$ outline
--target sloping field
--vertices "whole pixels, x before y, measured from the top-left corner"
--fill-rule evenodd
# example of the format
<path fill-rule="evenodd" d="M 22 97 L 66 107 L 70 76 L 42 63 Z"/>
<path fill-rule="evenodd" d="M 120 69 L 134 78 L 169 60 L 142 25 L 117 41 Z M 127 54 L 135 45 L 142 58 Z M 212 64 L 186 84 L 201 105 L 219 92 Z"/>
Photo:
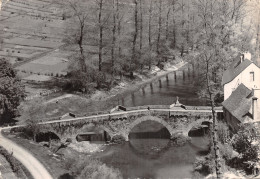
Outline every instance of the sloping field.
<path fill-rule="evenodd" d="M 71 54 L 71 52 L 60 51 L 56 50 L 57 51 L 54 51 L 45 56 L 39 58 L 35 60 L 29 62 L 17 67 L 18 70 L 28 74 L 29 75 L 36 74 L 41 75 L 52 76 L 56 76 L 65 75 L 67 72 L 68 60 L 67 60 Z M 25 79 L 29 79 L 27 75 Z"/>
<path fill-rule="evenodd" d="M 16 0 L 6 0 L 1 3 L 0 20 L 0 57 L 3 57 L 7 59 L 12 63 L 16 64 L 25 64 L 23 62 L 28 62 L 41 57 L 41 54 L 46 55 L 48 54 L 48 52 L 59 48 L 63 44 L 62 41 L 64 33 L 64 22 L 60 15 L 60 9 L 59 5 L 52 3 L 52 0 L 22 0 L 24 1 Z"/>

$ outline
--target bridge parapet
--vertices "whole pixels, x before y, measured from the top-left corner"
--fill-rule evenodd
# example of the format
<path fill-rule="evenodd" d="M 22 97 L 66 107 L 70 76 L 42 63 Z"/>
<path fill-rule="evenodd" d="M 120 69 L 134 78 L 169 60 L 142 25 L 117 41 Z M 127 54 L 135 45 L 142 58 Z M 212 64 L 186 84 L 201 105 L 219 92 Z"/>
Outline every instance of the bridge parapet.
<path fill-rule="evenodd" d="M 128 141 L 128 136 L 134 126 L 146 120 L 156 121 L 166 127 L 171 135 L 174 135 L 174 133 L 182 133 L 187 136 L 190 129 L 194 126 L 201 125 L 201 123 L 206 121 L 211 123 L 212 117 L 211 110 L 206 109 L 200 110 L 186 110 L 164 109 L 148 109 L 142 106 L 141 109 L 128 111 L 121 111 L 113 113 L 109 113 L 91 116 L 74 118 L 61 120 L 51 121 L 40 123 L 43 125 L 48 125 L 51 131 L 57 134 L 60 138 L 64 139 L 69 138 L 76 138 L 76 135 L 80 134 L 84 134 L 84 132 L 88 132 L 91 127 L 95 126 L 100 128 L 107 132 L 110 136 L 112 138 L 117 135 L 123 136 Z M 221 110 L 216 110 L 217 113 L 221 112 Z"/>

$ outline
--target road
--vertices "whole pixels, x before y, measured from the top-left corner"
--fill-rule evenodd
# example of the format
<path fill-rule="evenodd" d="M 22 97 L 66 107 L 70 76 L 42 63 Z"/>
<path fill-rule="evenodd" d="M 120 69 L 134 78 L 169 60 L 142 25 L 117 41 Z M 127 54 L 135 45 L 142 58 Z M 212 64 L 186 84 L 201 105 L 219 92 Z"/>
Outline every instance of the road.
<path fill-rule="evenodd" d="M 0 145 L 2 146 L 11 153 L 12 152 L 13 152 L 13 156 L 23 164 L 28 170 L 35 179 L 51 179 L 53 178 L 50 174 L 45 168 L 34 156 L 24 149 L 8 139 L 3 136 L 1 132 L 2 128 L 0 128 Z"/>

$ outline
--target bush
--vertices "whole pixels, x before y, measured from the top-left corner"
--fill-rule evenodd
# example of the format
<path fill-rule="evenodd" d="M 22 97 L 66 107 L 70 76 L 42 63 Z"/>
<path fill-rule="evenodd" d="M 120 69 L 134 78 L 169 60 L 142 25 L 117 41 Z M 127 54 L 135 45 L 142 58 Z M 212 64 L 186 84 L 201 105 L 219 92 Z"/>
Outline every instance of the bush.
<path fill-rule="evenodd" d="M 207 155 L 207 156 L 199 158 L 196 158 L 196 161 L 194 163 L 194 171 L 199 173 L 200 174 L 204 176 L 206 176 L 211 173 L 213 173 L 215 168 L 213 167 L 215 167 L 214 162 L 214 160 L 211 153 Z"/>
<path fill-rule="evenodd" d="M 228 144 L 219 144 L 219 148 L 220 152 L 225 160 L 228 161 L 235 157 L 234 152 L 232 146 L 231 146 Z"/>
<path fill-rule="evenodd" d="M 253 142 L 255 139 L 256 133 L 256 129 L 251 125 L 246 126 L 242 125 L 239 130 L 238 133 L 233 136 L 232 143 L 233 148 L 239 153 L 239 156 L 231 160 L 229 163 L 230 164 L 234 167 L 242 169 L 248 174 L 252 174 L 254 166 L 259 160 L 258 157 L 258 153 L 259 149 L 258 145 L 254 145 Z"/>
<path fill-rule="evenodd" d="M 70 175 L 75 177 L 76 178 L 82 178 L 101 179 L 121 179 L 122 177 L 121 173 L 117 169 L 111 168 L 103 164 L 99 161 L 95 159 L 89 158 L 91 157 L 87 157 L 85 158 L 80 160 L 74 159 L 76 158 L 68 159 L 67 158 L 67 162 L 65 164 L 70 171 Z"/>
<path fill-rule="evenodd" d="M 9 154 L 9 152 L 2 147 L 0 145 L 0 154 L 3 155 L 10 164 L 13 171 L 17 176 L 19 178 L 25 178 L 24 174 L 21 168 L 20 162 L 15 159 L 12 155 L 13 154 Z"/>
<path fill-rule="evenodd" d="M 121 144 L 125 142 L 125 141 L 124 137 L 120 135 L 117 135 L 113 137 L 111 142 L 118 144 Z"/>
<path fill-rule="evenodd" d="M 176 146 L 182 146 L 186 144 L 186 143 L 190 141 L 190 137 L 182 135 L 183 134 L 175 134 L 177 135 L 173 135 L 171 139 L 172 140 L 172 144 Z"/>
<path fill-rule="evenodd" d="M 218 125 L 217 130 L 218 128 L 217 133 L 218 139 L 222 144 L 229 143 L 231 139 L 230 138 L 230 133 L 228 127 L 225 123 L 221 122 L 219 122 Z"/>
<path fill-rule="evenodd" d="M 18 62 L 19 61 L 23 61 L 23 58 L 19 57 L 17 57 Z M 19 51 L 19 53 L 20 53 L 20 52 Z"/>

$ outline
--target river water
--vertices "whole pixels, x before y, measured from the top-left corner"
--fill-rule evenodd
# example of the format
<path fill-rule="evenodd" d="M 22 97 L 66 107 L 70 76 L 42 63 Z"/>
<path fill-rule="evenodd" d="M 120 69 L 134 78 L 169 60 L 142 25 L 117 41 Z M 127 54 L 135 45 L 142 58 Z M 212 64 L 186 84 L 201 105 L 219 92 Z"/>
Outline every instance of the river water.
<path fill-rule="evenodd" d="M 169 139 L 169 133 L 161 124 L 151 121 L 147 121 L 135 127 L 129 137 L 130 141 L 123 144 L 114 145 L 110 145 L 102 152 L 97 154 L 96 157 L 111 167 L 118 168 L 122 174 L 124 178 L 144 178 L 148 179 L 157 178 L 165 179 L 178 178 L 192 178 L 193 165 L 195 158 L 203 153 L 208 147 L 209 141 L 206 135 L 197 135 L 200 134 L 204 134 L 200 131 L 195 131 L 193 135 L 190 135 L 192 141 L 180 147 L 173 146 Z M 120 99 L 118 99 L 117 103 L 124 106 L 137 106 L 153 104 L 153 105 L 160 104 L 168 105 L 174 103 L 178 95 L 180 102 L 186 105 L 206 105 L 206 101 L 198 98 L 196 94 L 196 88 L 193 83 L 196 77 L 191 68 L 187 66 L 182 69 L 163 77 L 159 80 L 149 84 L 144 88 Z"/>
<path fill-rule="evenodd" d="M 168 105 L 173 104 L 176 100 L 177 95 L 181 103 L 186 105 L 197 106 L 202 105 L 206 105 L 206 101 L 203 99 L 199 99 L 196 93 L 197 89 L 194 85 L 194 80 L 198 77 L 193 71 L 191 65 L 187 65 L 176 72 L 171 73 L 164 77 L 159 80 L 153 82 L 153 83 L 146 85 L 146 87 L 139 90 L 127 96 L 120 99 L 119 104 L 126 106 L 131 106 L 154 105 Z"/>

